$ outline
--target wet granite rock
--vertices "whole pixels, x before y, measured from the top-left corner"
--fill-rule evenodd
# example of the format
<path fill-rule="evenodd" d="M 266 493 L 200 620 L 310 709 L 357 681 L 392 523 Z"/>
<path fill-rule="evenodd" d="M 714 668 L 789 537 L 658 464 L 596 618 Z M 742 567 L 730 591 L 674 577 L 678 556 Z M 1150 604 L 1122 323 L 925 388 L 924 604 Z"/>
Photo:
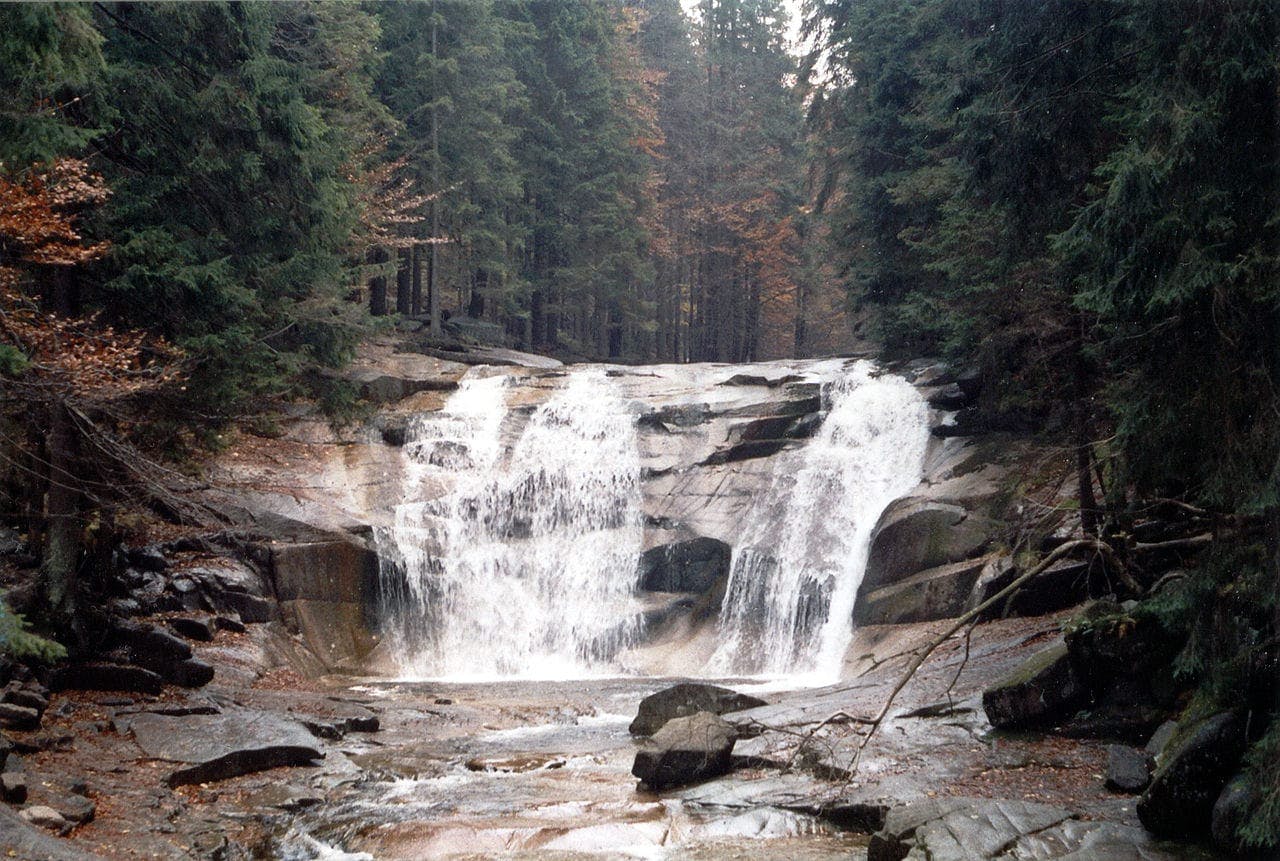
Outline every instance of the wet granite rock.
<path fill-rule="evenodd" d="M 689 784 L 727 773 L 732 768 L 732 750 L 737 738 L 736 729 L 717 715 L 703 711 L 689 716 L 676 718 L 667 722 L 637 751 L 631 773 L 652 790 L 656 791 Z"/>
<path fill-rule="evenodd" d="M 637 715 L 629 726 L 629 732 L 636 736 L 651 736 L 672 719 L 688 716 L 701 712 L 719 715 L 767 705 L 765 701 L 718 686 L 699 683 L 680 683 L 645 697 L 639 704 Z"/>
<path fill-rule="evenodd" d="M 888 810 L 882 830 L 872 835 L 868 848 L 867 861 L 899 861 L 907 857 L 939 861 L 972 861 L 1000 857 L 1023 837 L 1035 834 L 1073 818 L 1069 810 L 1044 804 L 994 799 L 957 797 L 953 798 L 925 799 Z"/>
<path fill-rule="evenodd" d="M 167 716 L 154 714 L 140 714 L 129 719 L 127 724 L 140 748 L 150 757 L 181 764 L 166 779 L 170 786 L 208 782 L 282 766 L 305 765 L 324 756 L 310 732 L 300 723 L 267 713 L 244 709 L 229 709 L 216 715 Z"/>
<path fill-rule="evenodd" d="M 1049 725 L 1064 718 L 1083 702 L 1087 692 L 1078 677 L 1065 643 L 1059 642 L 1029 657 L 1010 674 L 983 692 L 982 703 L 989 721 L 996 729 L 1011 729 Z"/>
<path fill-rule="evenodd" d="M 866 569 L 860 589 L 860 596 L 925 570 L 982 556 L 998 530 L 997 525 L 983 516 L 971 512 L 961 505 L 926 498 L 908 497 L 892 503 L 882 515 L 872 536 Z"/>
<path fill-rule="evenodd" d="M 646 550 L 640 557 L 638 581 L 642 590 L 665 592 L 691 592 L 702 593 L 711 590 L 719 580 L 729 574 L 731 548 L 724 542 L 709 537 L 698 537 L 689 540 L 670 543 Z"/>
<path fill-rule="evenodd" d="M 121 620 L 117 625 L 112 635 L 115 640 L 128 648 L 139 663 L 146 663 L 156 661 L 179 661 L 191 658 L 193 654 L 191 646 L 178 636 L 151 625 Z"/>
<path fill-rule="evenodd" d="M 1137 803 L 1137 813 L 1144 827 L 1157 836 L 1169 838 L 1205 837 L 1210 833 L 1213 809 L 1228 780 L 1235 770 L 1247 746 L 1246 717 L 1240 710 L 1216 714 L 1180 731 L 1166 748 L 1150 785 Z"/>
<path fill-rule="evenodd" d="M 1117 792 L 1135 794 L 1145 789 L 1149 783 L 1151 766 L 1150 758 L 1145 751 L 1122 745 L 1108 745 L 1106 749 L 1107 753 L 1107 763 L 1105 777 L 1105 787 Z"/>

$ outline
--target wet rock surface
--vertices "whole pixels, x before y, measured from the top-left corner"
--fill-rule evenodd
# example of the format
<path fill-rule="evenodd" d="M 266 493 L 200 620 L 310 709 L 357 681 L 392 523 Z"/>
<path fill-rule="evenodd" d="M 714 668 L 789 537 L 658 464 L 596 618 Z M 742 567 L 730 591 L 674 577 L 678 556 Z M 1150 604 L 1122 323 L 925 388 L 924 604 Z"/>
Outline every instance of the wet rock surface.
<path fill-rule="evenodd" d="M 732 751 L 738 735 L 734 727 L 716 715 L 706 712 L 698 712 L 692 715 L 670 719 L 637 751 L 631 773 L 650 789 L 661 790 L 697 782 L 728 773 L 732 764 Z"/>
<path fill-rule="evenodd" d="M 635 717 L 629 725 L 629 733 L 638 736 L 652 736 L 672 719 L 689 716 L 701 712 L 720 715 L 768 705 L 762 699 L 717 686 L 703 683 L 681 683 L 654 693 L 641 700 Z"/>
<path fill-rule="evenodd" d="M 1003 729 L 1043 726 L 1065 719 L 1083 701 L 1087 693 L 1080 681 L 1065 642 L 1058 642 L 1027 659 L 1012 673 L 984 691 L 982 699 L 983 707 L 993 726 Z"/>
<path fill-rule="evenodd" d="M 303 725 L 265 713 L 236 709 L 213 715 L 172 716 L 152 714 L 140 714 L 128 720 L 127 725 L 137 744 L 149 758 L 183 764 L 169 773 L 165 779 L 170 786 L 214 781 L 281 766 L 304 765 L 323 756 L 312 735 Z"/>

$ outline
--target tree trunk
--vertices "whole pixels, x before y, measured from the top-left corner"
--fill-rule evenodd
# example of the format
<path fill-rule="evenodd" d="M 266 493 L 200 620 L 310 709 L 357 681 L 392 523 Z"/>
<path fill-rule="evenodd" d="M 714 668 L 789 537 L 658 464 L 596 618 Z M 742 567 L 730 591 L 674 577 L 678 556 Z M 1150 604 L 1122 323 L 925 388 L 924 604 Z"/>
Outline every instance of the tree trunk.
<path fill-rule="evenodd" d="M 71 416 L 63 403 L 55 403 L 49 407 L 47 447 L 49 471 L 44 514 L 46 529 L 42 560 L 42 577 L 45 600 L 54 618 L 69 624 L 74 621 L 76 585 L 84 526 L 81 515 L 81 492 L 75 485 L 76 465 L 76 438 Z"/>
<path fill-rule="evenodd" d="M 411 255 L 411 314 L 416 317 L 422 313 L 422 249 L 421 245 L 416 244 L 412 246 Z"/>
<path fill-rule="evenodd" d="M 410 249 L 399 249 L 398 258 L 398 265 L 396 277 L 397 288 L 396 293 L 396 309 L 399 314 L 407 316 L 412 313 L 412 264 L 410 254 Z"/>
<path fill-rule="evenodd" d="M 370 313 L 374 316 L 385 316 L 388 311 L 387 280 L 384 273 L 380 271 L 369 280 L 370 298 Z M 385 249 L 379 248 L 370 249 L 367 259 L 369 263 L 376 265 L 384 264 L 387 259 L 387 253 Z"/>

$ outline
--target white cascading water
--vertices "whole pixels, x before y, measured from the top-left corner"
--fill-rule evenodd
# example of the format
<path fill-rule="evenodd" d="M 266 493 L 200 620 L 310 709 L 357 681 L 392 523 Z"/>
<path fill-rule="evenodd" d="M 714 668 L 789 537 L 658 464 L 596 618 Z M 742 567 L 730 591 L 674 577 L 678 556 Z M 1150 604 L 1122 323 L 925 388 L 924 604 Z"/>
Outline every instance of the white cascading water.
<path fill-rule="evenodd" d="M 865 567 L 872 530 L 887 505 L 912 489 L 921 478 L 928 434 L 926 405 L 916 389 L 896 376 L 876 376 L 873 364 L 860 362 L 846 374 L 823 388 L 828 413 L 816 436 L 802 449 L 784 456 L 776 466 L 771 487 L 752 507 L 738 546 L 734 549 L 731 572 L 718 623 L 721 641 L 709 667 L 714 675 L 810 673 L 819 681 L 835 681 L 851 636 L 853 607 Z"/>
<path fill-rule="evenodd" d="M 407 454 L 414 464 L 410 484 L 435 497 L 405 502 L 396 507 L 394 526 L 379 536 L 385 589 L 390 595 L 392 649 L 406 675 L 421 677 L 507 677 L 572 678 L 612 670 L 611 658 L 631 644 L 637 631 L 635 572 L 642 541 L 640 466 L 633 417 L 602 369 L 573 370 L 550 399 L 536 408 L 510 453 L 504 453 L 502 427 L 507 414 L 505 377 L 466 378 L 440 413 L 419 417 L 408 433 Z M 439 495 L 440 480 L 453 479 L 452 488 Z"/>

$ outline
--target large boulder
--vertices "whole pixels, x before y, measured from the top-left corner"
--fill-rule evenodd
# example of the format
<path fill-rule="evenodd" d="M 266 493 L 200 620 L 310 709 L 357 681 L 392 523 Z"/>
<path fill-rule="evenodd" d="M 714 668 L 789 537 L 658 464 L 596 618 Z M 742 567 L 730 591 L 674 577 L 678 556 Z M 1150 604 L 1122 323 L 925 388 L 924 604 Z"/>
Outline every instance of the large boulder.
<path fill-rule="evenodd" d="M 378 561 L 376 554 L 360 543 L 343 536 L 308 541 L 273 543 L 270 548 L 270 567 L 275 594 L 279 601 L 280 613 L 288 629 L 302 637 L 309 647 L 330 670 L 355 670 L 376 646 L 367 612 L 377 601 Z"/>
<path fill-rule="evenodd" d="M 639 564 L 639 586 L 644 591 L 705 593 L 714 588 L 719 580 L 729 575 L 731 552 L 729 545 L 713 538 L 699 537 L 663 545 L 646 550 L 641 556 Z"/>
<path fill-rule="evenodd" d="M 1189 727 L 1181 728 L 1161 756 L 1161 762 L 1147 790 L 1138 801 L 1137 812 L 1142 823 L 1152 834 L 1167 838 L 1205 837 L 1210 833 L 1214 807 L 1224 787 L 1238 765 L 1247 745 L 1247 720 L 1242 711 L 1229 711 L 1216 714 Z"/>
<path fill-rule="evenodd" d="M 1085 699 L 1087 693 L 1076 672 L 1065 644 L 1060 641 L 1030 657 L 1009 675 L 983 692 L 983 707 L 992 726 L 1002 730 L 1049 725 L 1068 717 Z"/>
<path fill-rule="evenodd" d="M 632 773 L 653 791 L 689 784 L 729 772 L 732 765 L 732 750 L 737 738 L 735 727 L 716 715 L 701 710 L 693 715 L 669 720 L 648 740 L 643 743 L 634 760 Z"/>
<path fill-rule="evenodd" d="M 1238 830 L 1252 815 L 1254 811 L 1261 802 L 1261 795 L 1246 774 L 1237 774 L 1228 781 L 1214 804 L 1211 815 L 1211 833 L 1215 844 L 1226 851 L 1247 856 L 1245 849 L 1237 835 Z"/>
<path fill-rule="evenodd" d="M 651 736 L 672 719 L 688 716 L 701 712 L 719 715 L 767 705 L 763 700 L 718 686 L 698 683 L 681 683 L 647 696 L 640 702 L 637 715 L 629 727 L 630 734 L 640 736 Z"/>
<path fill-rule="evenodd" d="M 299 722 L 248 709 L 229 709 L 221 713 L 174 716 L 146 713 L 131 717 L 127 722 L 137 744 L 148 757 L 179 764 L 166 780 L 170 786 L 209 782 L 281 766 L 305 765 L 324 756 L 311 733 Z"/>
<path fill-rule="evenodd" d="M 872 536 L 867 565 L 860 592 L 864 594 L 926 570 L 975 558 L 984 552 L 999 530 L 994 522 L 959 505 L 920 497 L 908 497 L 894 502 L 885 510 Z"/>

